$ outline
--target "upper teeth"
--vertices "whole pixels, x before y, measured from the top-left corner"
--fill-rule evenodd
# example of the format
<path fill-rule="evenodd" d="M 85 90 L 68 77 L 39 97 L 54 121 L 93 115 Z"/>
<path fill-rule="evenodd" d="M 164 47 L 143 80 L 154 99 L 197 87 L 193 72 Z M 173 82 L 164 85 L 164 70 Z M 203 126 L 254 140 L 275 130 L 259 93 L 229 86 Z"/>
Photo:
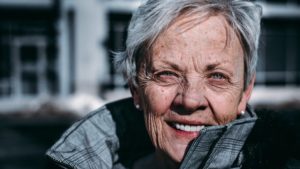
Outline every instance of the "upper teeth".
<path fill-rule="evenodd" d="M 174 125 L 176 129 L 185 131 L 190 132 L 197 132 L 203 129 L 204 128 L 203 124 L 202 126 L 196 126 L 181 124 L 175 123 L 175 125 Z"/>

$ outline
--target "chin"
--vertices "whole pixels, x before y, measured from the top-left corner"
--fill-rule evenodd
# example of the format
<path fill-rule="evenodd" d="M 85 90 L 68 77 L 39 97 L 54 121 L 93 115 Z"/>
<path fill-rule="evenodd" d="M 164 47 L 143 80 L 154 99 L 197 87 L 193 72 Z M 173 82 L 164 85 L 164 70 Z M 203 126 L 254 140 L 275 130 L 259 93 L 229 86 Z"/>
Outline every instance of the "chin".
<path fill-rule="evenodd" d="M 186 145 L 179 145 L 181 146 L 177 147 L 171 151 L 169 155 L 174 162 L 178 163 L 182 162 L 183 159 L 186 152 L 186 150 L 188 146 Z"/>
<path fill-rule="evenodd" d="M 162 147 L 162 148 L 169 158 L 173 161 L 177 163 L 183 162 L 182 161 L 183 159 L 191 142 L 199 135 L 199 132 L 188 132 L 179 130 L 167 125 L 167 126 L 164 131 L 168 131 L 166 135 L 164 135 L 168 138 L 166 142 L 165 147 Z"/>

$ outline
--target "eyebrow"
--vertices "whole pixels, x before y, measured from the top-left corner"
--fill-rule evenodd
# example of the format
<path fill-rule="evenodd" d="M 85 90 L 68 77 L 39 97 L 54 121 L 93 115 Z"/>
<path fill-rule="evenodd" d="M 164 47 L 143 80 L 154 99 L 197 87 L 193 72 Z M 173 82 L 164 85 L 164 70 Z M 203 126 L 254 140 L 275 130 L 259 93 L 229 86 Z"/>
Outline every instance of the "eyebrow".
<path fill-rule="evenodd" d="M 210 71 L 216 69 L 216 67 L 217 67 L 222 63 L 215 63 L 207 65 L 205 70 L 208 71 Z"/>
<path fill-rule="evenodd" d="M 171 61 L 165 60 L 164 60 L 161 62 L 167 65 L 160 65 L 160 67 L 171 67 L 171 68 L 176 70 L 179 71 L 184 71 L 180 66 L 180 65 Z M 223 64 L 221 62 L 217 62 L 215 63 L 211 63 L 205 66 L 205 70 L 203 71 L 209 72 L 215 70 Z M 225 70 L 232 75 L 234 73 L 226 69 L 222 69 Z"/>
<path fill-rule="evenodd" d="M 173 62 L 164 60 L 165 61 L 161 61 L 165 64 L 168 65 L 172 68 L 179 71 L 180 70 L 181 70 L 180 66 L 177 64 Z"/>
<path fill-rule="evenodd" d="M 234 71 L 227 68 L 222 68 L 218 66 L 222 65 L 222 64 L 220 61 L 219 63 L 215 63 L 207 65 L 205 71 L 209 72 L 220 68 L 221 69 L 225 71 L 231 75 L 232 77 L 234 73 L 231 71 Z"/>

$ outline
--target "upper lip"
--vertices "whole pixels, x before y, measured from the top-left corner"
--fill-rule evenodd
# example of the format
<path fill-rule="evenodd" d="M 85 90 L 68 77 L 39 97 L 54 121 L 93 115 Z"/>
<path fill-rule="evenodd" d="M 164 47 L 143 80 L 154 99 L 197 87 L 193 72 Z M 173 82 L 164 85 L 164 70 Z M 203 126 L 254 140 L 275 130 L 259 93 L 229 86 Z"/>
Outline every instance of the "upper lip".
<path fill-rule="evenodd" d="M 174 123 L 185 124 L 183 125 L 200 126 L 209 126 L 216 125 L 211 121 L 205 120 L 205 119 L 198 116 L 192 115 L 179 115 L 175 113 L 170 113 L 167 118 L 165 118 L 166 123 L 173 125 Z"/>

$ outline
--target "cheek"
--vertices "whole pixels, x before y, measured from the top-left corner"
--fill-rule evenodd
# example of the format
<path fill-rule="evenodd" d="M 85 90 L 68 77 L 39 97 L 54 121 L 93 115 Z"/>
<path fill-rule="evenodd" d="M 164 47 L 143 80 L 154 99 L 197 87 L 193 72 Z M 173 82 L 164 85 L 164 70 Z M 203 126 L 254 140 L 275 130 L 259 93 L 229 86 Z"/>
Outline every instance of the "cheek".
<path fill-rule="evenodd" d="M 167 134 L 164 129 L 164 118 L 168 113 L 170 109 L 170 106 L 176 94 L 176 88 L 172 88 L 159 86 L 155 85 L 148 85 L 143 91 L 143 99 L 144 113 L 147 131 L 155 147 L 160 148 L 158 149 L 163 149 L 168 146 L 166 145 L 168 142 L 166 138 L 168 138 Z"/>
<path fill-rule="evenodd" d="M 177 88 L 176 86 L 170 87 L 166 87 L 155 85 L 149 85 L 144 89 L 143 100 L 144 100 L 145 112 L 150 112 L 155 114 L 159 116 L 164 115 L 170 109 L 170 105 L 171 105 L 176 95 Z"/>
<path fill-rule="evenodd" d="M 218 93 L 212 92 L 208 94 L 208 98 L 207 98 L 210 104 L 211 108 L 214 113 L 215 119 L 216 119 L 218 124 L 225 124 L 230 122 L 235 119 L 236 119 L 238 112 L 238 105 L 240 101 L 240 93 L 235 91 L 224 91 L 220 93 Z"/>

